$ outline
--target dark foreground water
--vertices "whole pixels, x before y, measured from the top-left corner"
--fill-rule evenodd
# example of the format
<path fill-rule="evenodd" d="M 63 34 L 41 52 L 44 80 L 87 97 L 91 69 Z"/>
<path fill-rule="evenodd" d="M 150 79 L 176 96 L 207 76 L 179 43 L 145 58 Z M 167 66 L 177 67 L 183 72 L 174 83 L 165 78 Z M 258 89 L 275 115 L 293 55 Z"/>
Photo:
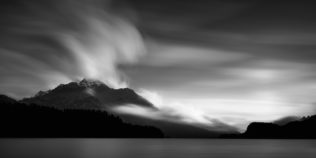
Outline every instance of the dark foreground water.
<path fill-rule="evenodd" d="M 21 157 L 30 158 L 43 158 L 47 157 L 56 158 L 72 158 L 76 157 L 83 158 L 164 158 L 316 158 L 316 140 L 240 140 L 218 139 L 2 139 L 0 142 L 0 158 L 17 158 Z"/>

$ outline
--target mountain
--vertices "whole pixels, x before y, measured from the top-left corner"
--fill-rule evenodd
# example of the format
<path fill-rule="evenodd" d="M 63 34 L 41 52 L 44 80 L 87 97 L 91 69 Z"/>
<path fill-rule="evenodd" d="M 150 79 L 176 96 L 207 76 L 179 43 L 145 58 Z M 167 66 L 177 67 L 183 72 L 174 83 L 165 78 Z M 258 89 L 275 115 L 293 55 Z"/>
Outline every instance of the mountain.
<path fill-rule="evenodd" d="M 54 107 L 50 107 L 32 104 L 25 104 L 21 102 L 18 102 L 4 95 L 0 95 L 0 124 L 3 130 L 0 138 L 9 137 L 79 137 L 98 138 L 107 137 L 122 138 L 126 137 L 137 138 L 143 137 L 144 138 L 159 138 L 163 137 L 172 138 L 214 138 L 220 136 L 221 132 L 210 131 L 193 125 L 159 120 L 153 120 L 131 115 L 115 115 L 104 110 L 74 109 L 58 109 Z M 46 94 L 48 92 L 40 92 Z M 5 102 L 1 100 L 6 100 Z"/>
<path fill-rule="evenodd" d="M 274 124 L 281 125 L 282 126 L 294 121 L 300 120 L 300 118 L 296 116 L 288 116 L 277 120 L 273 122 Z"/>
<path fill-rule="evenodd" d="M 124 122 L 122 119 L 105 111 L 74 109 L 68 109 L 62 110 L 51 107 L 42 106 L 31 104 L 26 104 L 18 102 L 0 102 L 0 123 L 1 129 L 0 138 L 48 138 L 65 138 L 63 137 L 72 138 L 145 138 L 160 138 L 164 137 L 163 133 L 157 128 L 150 126 L 137 125 Z M 3 97 L 1 95 L 0 101 Z"/>
<path fill-rule="evenodd" d="M 52 107 L 63 110 L 90 110 L 103 111 L 120 118 L 125 122 L 129 124 L 154 127 L 160 129 L 164 134 L 164 136 L 174 138 L 212 138 L 217 137 L 223 133 L 216 130 L 208 129 L 195 125 L 187 124 L 179 122 L 173 122 L 161 120 L 153 120 L 149 118 L 142 117 L 134 115 L 128 115 L 116 113 L 111 110 L 113 107 L 126 104 L 136 104 L 140 106 L 157 110 L 151 103 L 144 98 L 140 96 L 131 89 L 127 88 L 119 89 L 114 89 L 109 87 L 100 81 L 83 79 L 82 81 L 76 82 L 71 82 L 67 84 L 62 84 L 51 90 L 38 92 L 35 96 L 23 99 L 19 103 L 34 104 L 48 107 Z"/>
<path fill-rule="evenodd" d="M 5 95 L 0 95 L 0 104 L 6 104 L 10 103 L 9 104 L 18 102 L 16 100 Z"/>
<path fill-rule="evenodd" d="M 51 90 L 38 92 L 34 97 L 26 98 L 20 101 L 29 104 L 35 104 L 53 107 L 60 109 L 98 109 L 96 110 L 106 109 L 114 106 L 128 104 L 135 104 L 141 106 L 151 108 L 155 108 L 152 104 L 144 98 L 140 96 L 131 89 L 127 88 L 118 89 L 114 89 L 109 87 L 100 81 L 83 79 L 82 81 L 78 82 L 71 82 L 67 84 L 62 84 Z"/>
<path fill-rule="evenodd" d="M 239 135 L 234 135 L 229 137 L 232 138 L 256 138 L 254 139 L 261 138 L 286 139 L 316 139 L 316 115 L 312 115 L 314 116 L 304 117 L 295 121 L 291 121 L 285 124 L 281 125 L 274 123 L 254 122 L 249 124 L 246 131 Z"/>

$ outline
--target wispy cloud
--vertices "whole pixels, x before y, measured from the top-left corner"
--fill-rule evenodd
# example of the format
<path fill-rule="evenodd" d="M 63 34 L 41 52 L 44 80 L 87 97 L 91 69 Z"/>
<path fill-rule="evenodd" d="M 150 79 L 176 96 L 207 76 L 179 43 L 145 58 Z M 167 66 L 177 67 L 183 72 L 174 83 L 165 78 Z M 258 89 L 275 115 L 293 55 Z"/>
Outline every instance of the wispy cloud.
<path fill-rule="evenodd" d="M 40 89 L 46 89 L 59 84 L 82 78 L 92 78 L 101 80 L 111 86 L 116 88 L 127 86 L 127 82 L 117 68 L 117 64 L 131 64 L 137 61 L 139 57 L 145 53 L 145 48 L 142 37 L 136 28 L 127 20 L 111 11 L 111 6 L 109 1 L 94 0 L 96 1 L 81 0 L 77 1 L 69 0 L 64 2 L 34 1 L 27 2 L 21 1 L 17 1 L 2 4 L 1 24 L 0 51 L 1 76 L 0 81 L 1 90 L 0 93 L 6 93 L 19 98 L 31 95 Z"/>

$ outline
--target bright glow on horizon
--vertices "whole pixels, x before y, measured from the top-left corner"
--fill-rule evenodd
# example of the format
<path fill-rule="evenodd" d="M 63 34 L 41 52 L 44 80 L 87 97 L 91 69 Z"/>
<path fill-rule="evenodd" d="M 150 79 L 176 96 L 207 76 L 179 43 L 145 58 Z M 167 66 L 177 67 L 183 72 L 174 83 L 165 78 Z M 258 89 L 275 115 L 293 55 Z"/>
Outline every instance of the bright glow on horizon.
<path fill-rule="evenodd" d="M 247 123 L 254 121 L 272 121 L 295 113 L 296 108 L 292 106 L 281 97 L 274 93 L 266 91 L 254 94 L 251 96 L 240 97 L 239 99 L 219 98 L 214 99 L 210 98 L 175 98 L 169 98 L 165 96 L 161 96 L 156 92 L 144 90 L 138 93 L 156 105 L 159 111 L 149 111 L 140 107 L 121 107 L 115 110 L 121 112 L 153 119 L 168 120 L 171 116 L 176 121 L 187 123 L 199 124 L 203 124 L 206 126 L 213 126 L 212 120 L 214 119 L 224 121 L 226 124 L 239 127 L 241 131 L 245 129 Z M 165 116 L 170 116 L 166 118 Z"/>

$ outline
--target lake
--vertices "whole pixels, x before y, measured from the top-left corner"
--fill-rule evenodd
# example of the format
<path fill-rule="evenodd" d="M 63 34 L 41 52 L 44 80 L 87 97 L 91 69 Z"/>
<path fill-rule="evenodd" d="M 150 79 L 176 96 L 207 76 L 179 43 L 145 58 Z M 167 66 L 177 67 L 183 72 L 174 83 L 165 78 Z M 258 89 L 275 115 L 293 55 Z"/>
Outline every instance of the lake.
<path fill-rule="evenodd" d="M 45 158 L 45 157 L 52 158 L 72 158 L 76 157 L 83 158 L 299 158 L 316 158 L 316 140 L 254 140 L 232 139 L 2 139 L 0 142 L 0 157 L 3 158 L 9 157 L 10 158 L 38 158 L 36 157 Z"/>

